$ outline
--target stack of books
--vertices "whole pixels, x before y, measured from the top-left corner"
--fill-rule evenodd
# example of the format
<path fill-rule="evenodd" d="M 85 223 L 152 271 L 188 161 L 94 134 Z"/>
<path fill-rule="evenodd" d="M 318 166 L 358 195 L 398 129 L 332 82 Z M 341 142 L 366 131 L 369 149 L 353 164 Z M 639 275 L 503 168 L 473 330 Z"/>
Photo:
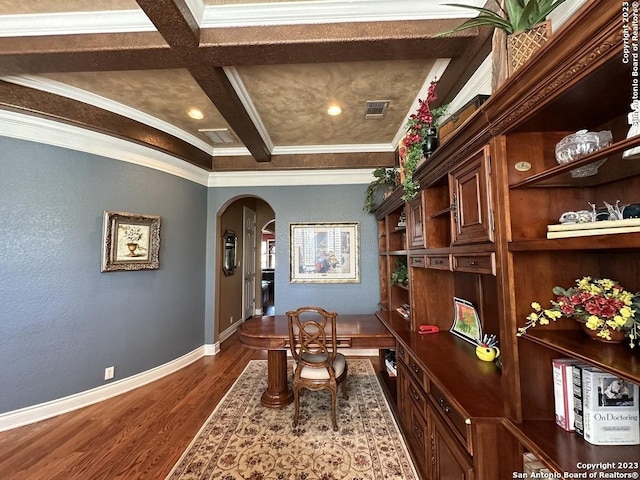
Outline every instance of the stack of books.
<path fill-rule="evenodd" d="M 551 362 L 553 366 L 556 424 L 568 431 L 575 431 L 588 442 L 595 445 L 640 445 L 640 390 L 638 385 L 596 367 L 571 359 L 555 359 Z"/>

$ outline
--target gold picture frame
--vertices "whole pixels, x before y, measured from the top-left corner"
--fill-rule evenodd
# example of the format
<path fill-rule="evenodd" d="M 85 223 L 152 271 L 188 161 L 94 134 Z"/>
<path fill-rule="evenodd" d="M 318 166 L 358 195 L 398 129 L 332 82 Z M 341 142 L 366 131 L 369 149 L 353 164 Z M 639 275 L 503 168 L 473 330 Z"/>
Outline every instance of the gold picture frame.
<path fill-rule="evenodd" d="M 103 240 L 101 268 L 101 272 L 159 269 L 159 264 L 160 231 L 161 217 L 157 216 L 115 211 L 104 211 L 103 222 Z"/>
<path fill-rule="evenodd" d="M 359 223 L 290 223 L 290 283 L 360 283 L 359 258 Z"/>

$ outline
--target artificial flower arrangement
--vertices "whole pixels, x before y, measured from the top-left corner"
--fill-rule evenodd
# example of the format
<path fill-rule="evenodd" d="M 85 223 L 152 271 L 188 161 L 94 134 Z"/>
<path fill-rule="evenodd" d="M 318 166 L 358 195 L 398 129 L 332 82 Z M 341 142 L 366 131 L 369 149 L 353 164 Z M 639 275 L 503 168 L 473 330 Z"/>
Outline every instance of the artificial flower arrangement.
<path fill-rule="evenodd" d="M 436 101 L 438 97 L 436 92 L 437 80 L 433 80 L 428 89 L 426 99 L 419 99 L 419 107 L 416 113 L 410 115 L 407 124 L 408 129 L 406 134 L 400 142 L 399 151 L 400 162 L 402 174 L 402 184 L 404 192 L 402 200 L 409 201 L 415 198 L 420 188 L 419 182 L 413 180 L 413 175 L 417 166 L 423 155 L 423 149 L 429 130 L 437 127 L 441 118 L 446 112 L 448 105 L 443 105 L 432 109 L 431 104 Z"/>
<path fill-rule="evenodd" d="M 555 321 L 562 317 L 573 318 L 582 323 L 590 330 L 597 332 L 597 336 L 610 341 L 612 331 L 623 331 L 627 333 L 631 348 L 634 348 L 640 333 L 640 296 L 623 289 L 618 282 L 607 278 L 597 279 L 588 276 L 576 280 L 576 286 L 567 289 L 557 286 L 552 289 L 557 298 L 551 301 L 551 308 L 545 309 L 537 302 L 533 302 L 531 306 L 534 311 L 526 317 L 527 321 L 524 326 L 518 329 L 518 336 L 524 334 L 528 329 L 537 325 L 547 325 L 551 321 Z"/>

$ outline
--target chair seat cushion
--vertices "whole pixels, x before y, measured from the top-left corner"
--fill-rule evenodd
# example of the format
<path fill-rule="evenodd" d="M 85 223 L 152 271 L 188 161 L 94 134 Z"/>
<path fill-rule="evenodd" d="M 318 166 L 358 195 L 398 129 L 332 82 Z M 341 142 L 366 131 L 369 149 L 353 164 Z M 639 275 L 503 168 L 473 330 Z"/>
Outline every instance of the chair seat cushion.
<path fill-rule="evenodd" d="M 301 378 L 317 380 L 328 379 L 330 378 L 328 370 L 325 368 L 321 368 L 303 367 L 300 374 Z M 346 360 L 343 354 L 338 353 L 333 364 L 336 378 L 340 377 L 346 369 Z M 326 358 L 324 355 L 305 355 L 305 360 L 312 362 L 315 360 L 321 362 Z M 294 363 L 294 372 L 297 366 Z"/>

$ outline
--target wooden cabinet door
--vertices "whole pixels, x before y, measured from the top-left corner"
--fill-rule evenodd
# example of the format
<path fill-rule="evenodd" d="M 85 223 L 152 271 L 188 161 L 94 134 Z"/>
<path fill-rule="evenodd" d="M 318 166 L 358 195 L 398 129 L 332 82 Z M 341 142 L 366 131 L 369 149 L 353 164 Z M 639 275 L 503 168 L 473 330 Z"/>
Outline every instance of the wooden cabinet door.
<path fill-rule="evenodd" d="M 449 189 L 451 198 L 452 240 L 453 245 L 493 242 L 493 226 L 489 186 L 490 176 L 490 165 L 489 146 L 486 146 L 449 173 Z"/>
<path fill-rule="evenodd" d="M 459 444 L 439 417 L 437 413 L 430 409 L 429 412 L 429 457 L 431 465 L 430 478 L 440 480 L 474 480 L 474 475 L 473 466 L 467 453 Z"/>
<path fill-rule="evenodd" d="M 423 214 L 424 210 L 422 203 L 422 193 L 409 204 L 408 226 L 409 232 L 409 248 L 419 249 L 426 248 L 425 239 Z"/>

